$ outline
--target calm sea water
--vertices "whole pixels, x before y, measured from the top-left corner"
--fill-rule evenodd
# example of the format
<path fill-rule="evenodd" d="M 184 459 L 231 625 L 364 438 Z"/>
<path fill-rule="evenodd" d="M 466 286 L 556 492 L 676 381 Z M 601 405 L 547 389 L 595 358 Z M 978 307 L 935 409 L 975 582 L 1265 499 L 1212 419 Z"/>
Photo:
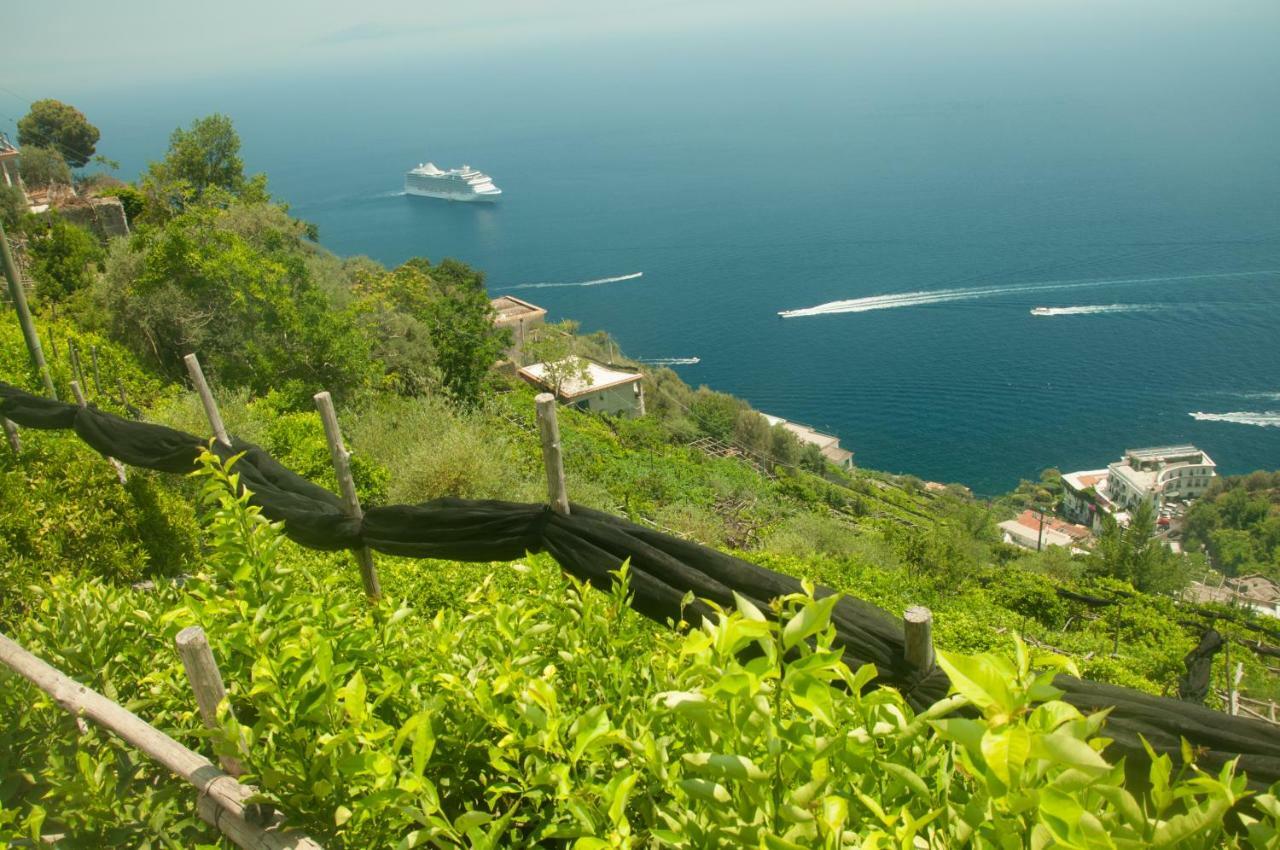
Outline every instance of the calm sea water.
<path fill-rule="evenodd" d="M 1105 465 L 1127 447 L 1188 441 L 1207 449 L 1227 472 L 1280 467 L 1280 63 L 1276 7 L 1242 3 L 1249 14 L 1147 16 L 1116 11 L 1025 17 L 788 21 L 785 26 L 733 29 L 718 37 L 641 38 L 492 55 L 431 56 L 381 68 L 81 94 L 77 100 L 103 128 L 101 148 L 132 173 L 162 154 L 169 129 L 215 109 L 233 116 L 249 167 L 269 173 L 273 192 L 318 226 L 328 248 L 394 264 L 416 255 L 459 258 L 485 269 L 492 289 L 642 275 L 614 283 L 515 290 L 552 312 L 613 333 L 628 353 L 641 358 L 700 357 L 700 364 L 677 367 L 685 380 L 740 395 L 762 410 L 835 432 L 863 465 L 999 492 L 1045 467 L 1090 468 Z M 403 171 L 426 158 L 446 167 L 469 162 L 491 174 L 506 194 L 496 207 L 453 204 L 399 195 Z M 809 315 L 782 319 L 780 312 L 852 300 Z M 1082 308 L 1033 317 L 1035 307 Z"/>

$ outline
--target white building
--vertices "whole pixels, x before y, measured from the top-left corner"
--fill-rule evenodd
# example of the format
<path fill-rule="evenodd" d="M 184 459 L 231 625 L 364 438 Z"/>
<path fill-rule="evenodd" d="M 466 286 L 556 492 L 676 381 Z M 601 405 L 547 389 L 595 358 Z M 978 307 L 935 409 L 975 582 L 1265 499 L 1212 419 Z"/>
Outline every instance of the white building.
<path fill-rule="evenodd" d="M 1190 501 L 1202 495 L 1216 474 L 1216 464 L 1206 453 L 1190 445 L 1173 446 L 1127 450 L 1123 459 L 1108 465 L 1107 497 L 1116 507 L 1132 509 L 1145 502 L 1158 511 L 1169 502 Z"/>
<path fill-rule="evenodd" d="M 780 425 L 795 436 L 801 443 L 816 446 L 824 457 L 831 462 L 847 470 L 853 470 L 853 452 L 840 447 L 838 437 L 817 431 L 811 427 L 792 422 L 769 414 L 761 413 L 771 427 Z"/>
<path fill-rule="evenodd" d="M 494 325 L 500 328 L 509 328 L 512 332 L 512 346 L 508 353 L 509 357 L 522 349 L 529 331 L 544 324 L 547 311 L 543 308 L 510 295 L 504 295 L 489 302 L 494 311 Z"/>
<path fill-rule="evenodd" d="M 613 369 L 585 358 L 574 356 L 554 363 L 537 363 L 519 369 L 518 374 L 525 380 L 539 388 L 556 395 L 559 401 L 589 411 L 635 418 L 646 414 L 641 374 Z"/>
<path fill-rule="evenodd" d="M 1101 514 L 1116 514 L 1116 509 L 1108 496 L 1109 470 L 1101 469 L 1066 473 L 1062 475 L 1063 490 L 1062 511 L 1070 521 L 1089 526 L 1096 531 L 1101 528 Z"/>
<path fill-rule="evenodd" d="M 1183 598 L 1202 603 L 1214 603 L 1247 608 L 1264 615 L 1280 618 L 1280 584 L 1262 574 L 1251 574 L 1245 576 L 1224 579 L 1219 584 L 1208 584 L 1204 582 L 1193 582 L 1183 593 Z"/>

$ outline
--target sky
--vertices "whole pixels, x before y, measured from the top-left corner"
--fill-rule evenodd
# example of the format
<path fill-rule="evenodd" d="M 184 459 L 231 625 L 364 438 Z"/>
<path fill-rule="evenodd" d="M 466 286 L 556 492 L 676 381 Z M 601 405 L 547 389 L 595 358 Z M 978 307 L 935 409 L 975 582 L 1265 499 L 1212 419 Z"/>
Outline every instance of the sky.
<path fill-rule="evenodd" d="M 39 96 L 40 91 L 178 78 L 242 74 L 279 69 L 355 67 L 425 52 L 504 50 L 531 44 L 552 44 L 629 34 L 657 34 L 731 27 L 793 14 L 827 14 L 847 5 L 836 0 L 799 0 L 786 6 L 758 0 L 629 0 L 625 3 L 594 0 L 493 0 L 484 3 L 407 0 L 279 2 L 272 0 L 228 0 L 199 4 L 158 0 L 127 0 L 109 5 L 92 0 L 17 0 L 6 15 L 16 31 L 28 35 L 9 42 L 0 56 L 0 79 L 5 87 Z"/>

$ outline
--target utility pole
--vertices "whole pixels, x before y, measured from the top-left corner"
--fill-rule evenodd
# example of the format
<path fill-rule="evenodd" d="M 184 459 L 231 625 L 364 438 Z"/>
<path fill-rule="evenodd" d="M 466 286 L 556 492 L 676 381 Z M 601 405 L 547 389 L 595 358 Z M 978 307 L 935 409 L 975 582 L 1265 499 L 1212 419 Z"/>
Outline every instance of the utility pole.
<path fill-rule="evenodd" d="M 58 396 L 33 322 L 19 275 L 10 250 L 8 240 L 2 224 L 0 224 L 0 258 L 23 333 L 33 364 L 39 373 L 47 390 L 52 398 L 56 400 Z"/>

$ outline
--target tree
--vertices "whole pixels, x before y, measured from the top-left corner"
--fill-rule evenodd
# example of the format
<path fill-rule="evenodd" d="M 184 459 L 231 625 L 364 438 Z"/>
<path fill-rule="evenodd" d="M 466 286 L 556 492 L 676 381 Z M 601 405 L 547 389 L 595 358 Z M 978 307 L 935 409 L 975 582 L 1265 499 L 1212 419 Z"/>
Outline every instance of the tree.
<path fill-rule="evenodd" d="M 1145 592 L 1162 592 L 1179 589 L 1185 585 L 1187 578 L 1187 563 L 1173 553 L 1155 536 L 1155 511 L 1149 503 L 1143 501 L 1131 513 L 1129 525 L 1123 528 L 1108 514 L 1103 515 L 1103 530 L 1089 559 L 1088 572 L 1097 575 L 1103 575 L 1130 582 L 1136 589 Z"/>
<path fill-rule="evenodd" d="M 30 112 L 17 122 L 19 146 L 49 148 L 57 150 L 68 165 L 75 168 L 83 167 L 93 156 L 100 133 L 80 111 L 69 105 L 53 99 L 43 99 L 32 104 Z"/>
<path fill-rule="evenodd" d="M 239 155 L 241 143 L 230 118 L 219 113 L 194 120 L 188 129 L 176 128 L 170 138 L 170 145 L 164 160 L 151 164 L 143 180 L 144 190 L 161 202 L 156 209 L 180 210 L 193 201 L 218 201 L 220 196 L 252 203 L 268 201 L 265 177 L 261 175 L 246 180 L 242 160 Z"/>
<path fill-rule="evenodd" d="M 7 230 L 16 231 L 23 215 L 27 212 L 27 205 L 21 189 L 16 186 L 11 186 L 0 184 L 0 221 Z"/>
<path fill-rule="evenodd" d="M 384 327 L 408 331 L 415 327 L 425 328 L 427 345 L 434 354 L 433 371 L 446 393 L 459 402 L 472 403 L 479 400 L 486 376 L 510 343 L 510 331 L 497 328 L 481 273 L 458 261 L 447 259 L 434 267 L 426 258 L 414 258 L 388 273 L 365 272 L 356 285 L 357 308 L 365 317 Z M 413 381 L 410 391 L 415 391 L 419 381 Z"/>
<path fill-rule="evenodd" d="M 207 367 L 227 386 L 247 388 L 260 395 L 275 389 L 292 402 L 307 406 L 312 393 L 325 388 L 337 395 L 348 395 L 367 387 L 378 364 L 371 356 L 369 341 L 350 310 L 338 307 L 315 283 L 309 265 L 311 249 L 303 247 L 287 219 L 273 226 L 278 217 L 266 208 L 255 213 L 195 205 L 161 225 L 138 231 L 127 251 L 113 250 L 107 266 L 105 302 L 112 304 L 114 333 L 170 376 L 182 375 L 182 355 L 196 350 Z"/>
<path fill-rule="evenodd" d="M 42 188 L 53 184 L 70 185 L 72 181 L 71 171 L 61 155 L 53 149 L 36 146 L 31 146 L 24 149 L 19 160 L 20 174 L 24 183 L 31 188 Z"/>
<path fill-rule="evenodd" d="M 59 301 L 91 284 L 95 268 L 101 266 L 103 251 L 96 238 L 86 230 L 67 221 L 55 212 L 51 211 L 39 216 L 29 216 L 23 230 L 30 236 L 28 249 L 31 257 L 31 273 L 37 285 L 37 293 L 46 300 Z"/>
<path fill-rule="evenodd" d="M 575 333 L 577 326 L 576 322 L 567 321 L 554 325 L 544 325 L 533 330 L 524 345 L 522 354 L 528 363 L 541 363 L 544 367 L 544 373 L 553 393 L 558 395 L 565 383 L 574 380 L 587 384 L 592 380 L 587 361 L 578 353 L 580 339 Z"/>

